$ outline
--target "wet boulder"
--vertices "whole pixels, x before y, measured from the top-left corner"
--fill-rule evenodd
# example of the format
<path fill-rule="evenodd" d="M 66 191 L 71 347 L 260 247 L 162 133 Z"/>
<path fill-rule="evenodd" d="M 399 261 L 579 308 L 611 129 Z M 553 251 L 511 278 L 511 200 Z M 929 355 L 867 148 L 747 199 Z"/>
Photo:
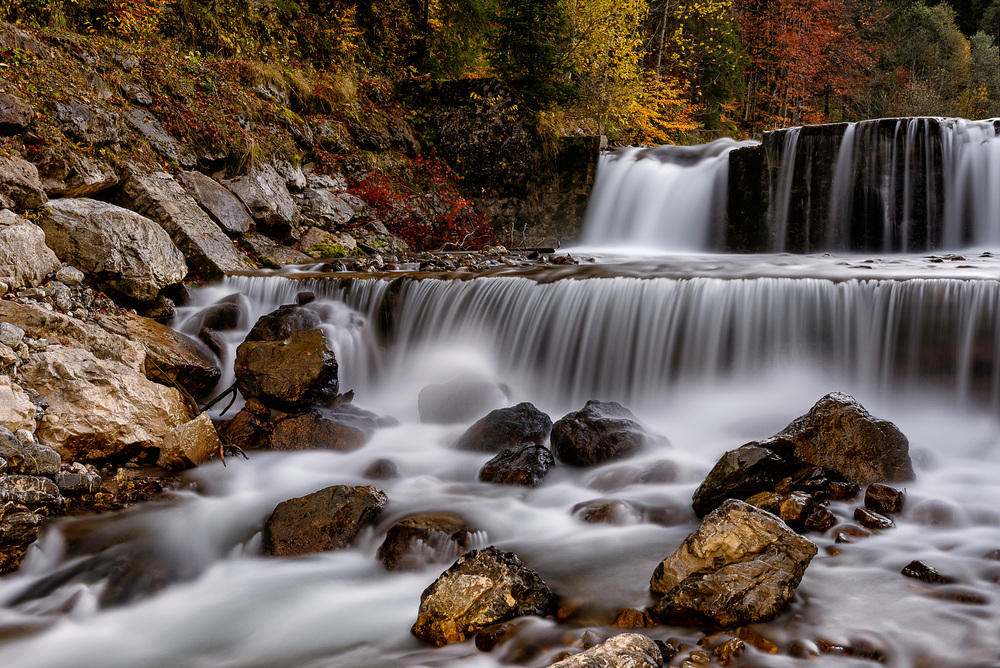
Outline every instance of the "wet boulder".
<path fill-rule="evenodd" d="M 272 449 L 280 451 L 292 451 L 318 449 L 334 450 L 342 452 L 350 452 L 361 448 L 367 440 L 368 434 L 356 424 L 351 424 L 346 420 L 333 419 L 319 410 L 312 410 L 302 414 L 281 416 L 275 419 L 271 441 Z"/>
<path fill-rule="evenodd" d="M 737 500 L 729 500 L 704 518 L 698 529 L 670 556 L 658 565 L 651 579 L 650 590 L 663 596 L 654 609 L 661 622 L 679 624 L 713 624 L 732 626 L 767 621 L 775 617 L 785 604 L 793 597 L 806 568 L 817 551 L 816 546 L 790 529 L 774 515 Z"/>
<path fill-rule="evenodd" d="M 421 389 L 418 396 L 418 409 L 421 423 L 451 424 L 465 422 L 493 409 L 499 404 L 506 403 L 503 389 L 495 383 L 477 376 L 466 375 L 454 379 L 446 383 L 428 385 Z"/>
<path fill-rule="evenodd" d="M 554 594 L 535 572 L 525 567 L 517 556 L 491 546 L 485 549 L 470 551 L 462 556 L 422 593 L 418 617 L 411 631 L 420 640 L 438 646 L 464 641 L 487 627 L 526 615 L 545 615 L 554 612 L 556 602 Z"/>
<path fill-rule="evenodd" d="M 538 486 L 555 462 L 552 454 L 545 446 L 528 443 L 517 448 L 505 449 L 484 465 L 479 472 L 479 479 L 484 482 L 531 487 Z"/>
<path fill-rule="evenodd" d="M 545 446 L 552 429 L 552 422 L 548 415 L 540 411 L 528 401 L 515 406 L 493 410 L 475 423 L 462 435 L 456 445 L 459 450 L 496 453 L 528 443 Z"/>
<path fill-rule="evenodd" d="M 795 470 L 797 464 L 765 447 L 751 443 L 724 454 L 709 473 L 694 493 L 692 506 L 700 518 L 720 505 L 728 498 L 748 499 L 756 494 L 773 491 L 780 481 Z"/>
<path fill-rule="evenodd" d="M 301 306 L 297 304 L 286 304 L 279 307 L 273 311 L 260 317 L 246 336 L 246 341 L 280 341 L 288 338 L 295 331 L 310 330 L 320 328 L 322 323 L 316 311 Z M 215 329 L 219 329 L 218 325 Z"/>
<path fill-rule="evenodd" d="M 549 668 L 660 668 L 663 664 L 663 658 L 659 647 L 654 640 L 641 634 L 633 633 L 624 633 L 613 636 L 602 643 L 582 652 L 552 664 Z"/>
<path fill-rule="evenodd" d="M 616 402 L 602 402 L 590 400 L 581 411 L 568 414 L 553 425 L 551 437 L 553 449 L 558 460 L 571 466 L 588 467 L 631 456 L 643 446 L 646 437 L 643 428 L 631 412 Z"/>
<path fill-rule="evenodd" d="M 0 514 L 0 575 L 14 571 L 18 568 L 31 543 L 33 543 L 46 519 L 44 515 L 24 510 L 14 510 Z"/>
<path fill-rule="evenodd" d="M 281 502 L 265 521 L 262 532 L 264 554 L 272 556 L 295 556 L 343 548 L 347 546 L 362 528 L 375 520 L 387 502 L 385 494 L 378 488 L 371 486 L 358 487 L 332 486 L 309 495 Z"/>
<path fill-rule="evenodd" d="M 274 427 L 270 420 L 270 409 L 265 406 L 256 398 L 249 398 L 243 408 L 230 420 L 222 424 L 219 431 L 221 435 L 227 444 L 246 450 L 270 447 L 272 434 Z"/>
<path fill-rule="evenodd" d="M 14 506 L 20 506 L 30 511 L 42 514 L 62 514 L 65 510 L 65 500 L 55 482 L 46 477 L 28 475 L 6 474 L 0 476 L 0 506 L 12 502 Z"/>
<path fill-rule="evenodd" d="M 245 398 L 256 397 L 267 407 L 288 411 L 294 411 L 312 404 L 326 403 L 336 395 L 339 387 L 337 362 L 334 353 L 321 329 L 293 331 L 285 340 L 274 341 L 246 340 L 238 347 L 234 368 L 239 390 Z"/>
<path fill-rule="evenodd" d="M 390 527 L 383 542 L 378 549 L 377 557 L 388 571 L 417 571 L 431 563 L 452 561 L 470 549 L 474 531 L 461 517 L 450 513 L 413 515 L 397 522 Z"/>
<path fill-rule="evenodd" d="M 872 483 L 866 490 L 864 501 L 866 507 L 871 510 L 881 514 L 901 512 L 905 499 L 905 493 L 890 486 L 878 483 Z"/>

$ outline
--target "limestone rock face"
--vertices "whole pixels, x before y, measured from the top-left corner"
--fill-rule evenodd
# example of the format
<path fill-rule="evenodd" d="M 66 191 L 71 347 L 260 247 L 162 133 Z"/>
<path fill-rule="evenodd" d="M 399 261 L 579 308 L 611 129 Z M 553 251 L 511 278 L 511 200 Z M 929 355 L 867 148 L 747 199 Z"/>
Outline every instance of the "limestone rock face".
<path fill-rule="evenodd" d="M 411 631 L 418 639 L 439 646 L 463 641 L 486 627 L 526 615 L 545 615 L 554 611 L 555 597 L 548 587 L 535 572 L 525 567 L 515 554 L 491 547 L 480 550 L 473 550 L 462 556 L 422 593 L 418 617 Z"/>
<path fill-rule="evenodd" d="M 15 156 L 0 156 L 0 208 L 21 209 L 35 209 L 45 205 L 47 199 L 36 167 L 32 163 Z"/>
<path fill-rule="evenodd" d="M 551 438 L 556 457 L 562 462 L 574 466 L 588 467 L 630 456 L 640 449 L 646 440 L 644 430 L 631 412 L 616 402 L 602 402 L 590 400 L 581 411 L 568 414 L 553 425 Z"/>
<path fill-rule="evenodd" d="M 71 100 L 64 102 L 55 102 L 52 107 L 51 112 L 52 119 L 65 135 L 76 142 L 89 145 L 112 144 L 119 143 L 122 139 L 123 128 L 120 117 L 114 113 L 76 101 Z"/>
<path fill-rule="evenodd" d="M 310 256 L 288 247 L 276 243 L 266 236 L 254 233 L 242 236 L 241 241 L 245 244 L 264 261 L 267 266 L 278 267 L 314 260 Z"/>
<path fill-rule="evenodd" d="M 496 453 L 506 449 L 519 446 L 526 443 L 533 443 L 537 445 L 545 445 L 552 429 L 552 422 L 548 415 L 540 411 L 528 401 L 515 406 L 494 410 L 472 425 L 460 438 L 456 446 L 460 450 Z"/>
<path fill-rule="evenodd" d="M 157 465 L 164 469 L 173 470 L 188 469 L 200 464 L 221 451 L 221 444 L 216 430 L 208 413 L 203 412 L 198 417 L 179 426 L 165 436 L 162 443 Z"/>
<path fill-rule="evenodd" d="M 18 97 L 5 92 L 0 92 L 0 134 L 7 136 L 19 134 L 28 129 L 35 117 L 35 111 L 31 104 Z"/>
<path fill-rule="evenodd" d="M 383 542 L 377 551 L 377 557 L 388 571 L 411 571 L 418 570 L 432 562 L 451 561 L 469 550 L 474 531 L 461 517 L 450 513 L 441 513 L 410 516 L 397 522 L 390 527 Z"/>
<path fill-rule="evenodd" d="M 362 527 L 374 521 L 388 500 L 379 488 L 368 486 L 360 487 L 334 486 L 303 497 L 288 500 L 279 504 L 265 522 L 262 532 L 264 554 L 275 556 L 296 556 L 346 547 Z"/>
<path fill-rule="evenodd" d="M 41 151 L 33 160 L 38 169 L 43 187 L 49 198 L 72 197 L 87 197 L 117 185 L 119 181 L 117 174 L 107 165 L 101 161 L 77 152 L 48 148 Z"/>
<path fill-rule="evenodd" d="M 638 633 L 624 633 L 612 637 L 604 642 L 581 653 L 569 657 L 550 666 L 550 668 L 658 668 L 663 665 L 662 654 L 656 643 L 648 637 Z"/>
<path fill-rule="evenodd" d="M 323 188 L 307 188 L 297 197 L 303 216 L 314 222 L 316 226 L 329 232 L 335 231 L 348 223 L 355 218 L 355 210 L 343 198 L 327 189 Z"/>
<path fill-rule="evenodd" d="M 46 236 L 41 228 L 8 210 L 1 210 L 0 215 L 0 278 L 8 283 L 8 287 L 14 289 L 27 286 L 37 286 L 46 276 L 60 267 L 59 261 L 55 254 L 46 244 Z"/>
<path fill-rule="evenodd" d="M 270 165 L 256 167 L 248 174 L 224 183 L 246 206 L 262 231 L 275 234 L 280 240 L 289 235 L 292 226 L 299 221 L 300 214 L 287 188 L 285 179 Z"/>
<path fill-rule="evenodd" d="M 774 515 L 737 500 L 729 500 L 705 518 L 697 530 L 670 556 L 658 565 L 651 579 L 651 591 L 664 595 L 656 606 L 656 613 L 662 623 L 691 624 L 715 623 L 724 627 L 768 621 L 793 597 L 806 568 L 817 551 L 816 546 L 790 529 Z"/>
<path fill-rule="evenodd" d="M 245 398 L 256 397 L 267 406 L 281 410 L 294 411 L 316 403 L 325 403 L 334 397 L 339 389 L 337 360 L 321 329 L 293 331 L 286 339 L 279 341 L 260 341 L 246 340 L 238 347 L 234 368 L 239 390 Z"/>
<path fill-rule="evenodd" d="M 176 162 L 186 168 L 192 168 L 197 162 L 197 158 L 187 147 L 170 134 L 158 119 L 146 110 L 133 107 L 126 112 L 126 117 L 129 122 L 152 146 L 162 157 Z"/>
<path fill-rule="evenodd" d="M 245 205 L 227 189 L 213 179 L 199 172 L 181 172 L 178 177 L 186 191 L 227 235 L 234 236 L 245 234 L 250 231 L 253 221 Z"/>
<path fill-rule="evenodd" d="M 35 414 L 36 408 L 22 388 L 11 381 L 10 377 L 6 375 L 0 375 L 0 425 L 6 429 L 15 432 L 20 429 L 25 429 L 33 433 L 36 428 Z"/>
<path fill-rule="evenodd" d="M 100 201 L 81 198 L 51 200 L 40 223 L 45 232 L 47 243 L 63 261 L 74 265 L 96 280 L 105 282 L 114 290 L 129 298 L 145 302 L 154 300 L 163 287 L 182 281 L 188 272 L 184 257 L 176 247 L 165 230 L 156 223 L 134 212 Z"/>
<path fill-rule="evenodd" d="M 205 278 L 219 278 L 228 273 L 248 268 L 251 264 L 220 228 L 185 190 L 166 172 L 146 174 L 133 171 L 124 184 L 124 191 L 131 199 L 136 210 L 159 223 L 183 253 L 189 266 Z"/>
<path fill-rule="evenodd" d="M 188 419 L 187 408 L 177 389 L 150 382 L 144 375 L 123 364 L 109 360 L 100 360 L 86 350 L 72 348 L 59 348 L 31 354 L 29 361 L 21 367 L 21 375 L 49 405 L 36 433 L 40 439 L 51 446 L 67 461 L 131 457 L 146 448 L 158 448 L 164 436 Z"/>

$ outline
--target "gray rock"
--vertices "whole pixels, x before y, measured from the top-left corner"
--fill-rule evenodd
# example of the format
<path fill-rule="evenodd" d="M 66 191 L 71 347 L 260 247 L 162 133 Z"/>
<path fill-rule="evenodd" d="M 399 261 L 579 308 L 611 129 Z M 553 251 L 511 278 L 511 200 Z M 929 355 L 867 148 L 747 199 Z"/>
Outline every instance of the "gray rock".
<path fill-rule="evenodd" d="M 245 205 L 226 188 L 213 179 L 199 172 L 180 172 L 179 178 L 183 186 L 188 193 L 226 234 L 234 237 L 247 233 L 251 228 L 253 220 Z"/>
<path fill-rule="evenodd" d="M 37 169 L 34 164 L 13 155 L 0 156 L 0 207 L 14 209 L 36 209 L 44 205 L 47 200 Z"/>
<path fill-rule="evenodd" d="M 418 639 L 439 646 L 460 642 L 491 625 L 505 622 L 524 615 L 545 615 L 554 612 L 555 597 L 549 588 L 535 572 L 525 567 L 515 554 L 491 547 L 480 550 L 473 550 L 462 556 L 422 593 L 419 611 L 412 632 Z"/>
<path fill-rule="evenodd" d="M 65 495 L 75 496 L 91 494 L 95 494 L 100 491 L 102 480 L 99 475 L 87 473 L 60 472 L 55 475 L 55 481 L 61 492 Z"/>
<path fill-rule="evenodd" d="M 168 233 L 178 248 L 184 253 L 188 266 L 204 278 L 217 279 L 229 273 L 250 268 L 250 262 L 182 187 L 166 172 L 144 174 L 133 170 L 124 184 L 124 191 L 131 199 L 135 210 L 160 224 Z"/>
<path fill-rule="evenodd" d="M 590 400 L 582 410 L 568 414 L 554 424 L 552 428 L 551 439 L 553 449 L 558 460 L 569 465 L 582 467 L 593 466 L 630 456 L 639 450 L 645 442 L 645 432 L 632 413 L 616 402 L 602 402 Z"/>
<path fill-rule="evenodd" d="M 43 508 L 45 512 L 59 514 L 65 511 L 65 500 L 60 493 L 58 486 L 51 480 L 45 477 L 24 475 L 17 475 L 5 474 L 0 477 L 0 503 L 13 502 L 36 512 Z"/>
<path fill-rule="evenodd" d="M 523 402 L 515 406 L 493 410 L 475 423 L 460 437 L 456 445 L 457 449 L 464 450 L 495 453 L 527 443 L 543 445 L 547 442 L 552 429 L 552 422 L 548 415 L 540 411 L 529 402 Z"/>
<path fill-rule="evenodd" d="M 96 280 L 105 282 L 113 289 L 126 297 L 145 302 L 154 300 L 163 287 L 182 281 L 188 271 L 183 255 L 160 225 L 134 212 L 103 202 L 82 198 L 52 200 L 40 221 L 48 243 L 62 260 L 76 266 Z"/>
<path fill-rule="evenodd" d="M 49 274 L 59 268 L 59 261 L 55 253 L 46 244 L 46 236 L 43 229 L 8 210 L 1 210 L 0 215 L 0 274 L 10 278 L 8 288 L 15 289 L 25 286 L 36 286 Z"/>
<path fill-rule="evenodd" d="M 816 546 L 790 529 L 777 517 L 741 501 L 728 500 L 704 519 L 698 529 L 670 556 L 658 565 L 651 579 L 651 591 L 664 595 L 654 609 L 661 622 L 675 624 L 713 624 L 732 626 L 768 621 L 774 618 L 786 603 L 793 597 L 806 568 L 817 551 Z"/>
<path fill-rule="evenodd" d="M 319 227 L 327 231 L 335 231 L 352 221 L 356 215 L 355 211 L 341 196 L 326 189 L 308 188 L 298 197 L 299 204 L 303 217 L 313 221 Z"/>
<path fill-rule="evenodd" d="M 504 450 L 497 455 L 483 466 L 479 473 L 479 479 L 484 482 L 532 487 L 538 486 L 548 471 L 555 464 L 553 454 L 544 446 L 528 443 L 523 446 Z"/>
<path fill-rule="evenodd" d="M 418 395 L 418 409 L 421 422 L 426 423 L 452 424 L 471 420 L 506 402 L 503 389 L 495 383 L 482 378 L 470 375 L 465 375 L 454 379 L 446 383 L 429 385 L 422 388 Z"/>
<path fill-rule="evenodd" d="M 663 664 L 661 651 L 655 641 L 648 637 L 637 633 L 624 633 L 612 637 L 602 643 L 583 652 L 552 664 L 549 668 L 660 668 Z"/>
<path fill-rule="evenodd" d="M 136 83 L 126 80 L 119 82 L 118 86 L 124 97 L 133 103 L 145 107 L 151 105 L 153 101 L 152 97 L 146 89 Z"/>
<path fill-rule="evenodd" d="M 290 236 L 293 225 L 299 221 L 300 214 L 287 188 L 285 180 L 270 164 L 253 167 L 249 174 L 224 183 L 246 206 L 262 231 L 273 233 L 279 238 L 283 239 Z"/>
<path fill-rule="evenodd" d="M 9 472 L 30 475 L 53 476 L 59 471 L 62 461 L 58 453 L 50 447 L 35 442 L 23 443 L 5 427 L 0 426 L 0 456 L 6 458 Z"/>
<path fill-rule="evenodd" d="M 386 496 L 380 489 L 370 486 L 361 487 L 333 486 L 303 497 L 288 500 L 278 505 L 265 522 L 262 531 L 263 553 L 273 556 L 296 556 L 346 547 L 361 529 L 375 520 L 387 502 Z"/>
<path fill-rule="evenodd" d="M 33 159 L 40 175 L 42 186 L 49 197 L 83 197 L 90 196 L 108 189 L 118 184 L 119 180 L 117 174 L 105 163 L 95 158 L 74 151 L 62 150 L 52 147 L 46 147 Z"/>
<path fill-rule="evenodd" d="M 50 49 L 41 43 L 29 34 L 10 24 L 3 22 L 0 26 L 0 46 L 3 50 L 8 51 L 20 50 L 48 59 L 52 55 Z"/>
<path fill-rule="evenodd" d="M 168 160 L 176 162 L 185 168 L 193 168 L 197 163 L 197 157 L 183 144 L 170 134 L 158 119 L 145 109 L 130 107 L 126 113 L 126 117 L 129 122 L 153 147 L 159 154 Z"/>
<path fill-rule="evenodd" d="M 0 475 L 7 473 L 8 469 L 8 464 L 7 459 L 0 455 Z"/>
<path fill-rule="evenodd" d="M 9 347 L 15 349 L 19 346 L 25 334 L 24 330 L 8 322 L 4 321 L 0 323 L 0 343 Z"/>
<path fill-rule="evenodd" d="M 111 144 L 121 143 L 122 137 L 122 127 L 120 117 L 114 113 L 76 101 L 54 102 L 51 116 L 53 121 L 66 136 L 77 142 L 90 145 Z"/>
<path fill-rule="evenodd" d="M 84 273 L 78 269 L 72 266 L 65 266 L 55 273 L 55 279 L 70 287 L 79 285 L 84 281 L 85 277 Z"/>
<path fill-rule="evenodd" d="M 277 160 L 272 163 L 275 170 L 285 181 L 287 187 L 295 191 L 301 191 L 306 187 L 307 183 L 306 177 L 302 170 L 301 165 L 291 163 L 284 160 Z"/>
<path fill-rule="evenodd" d="M 341 257 L 349 255 L 358 247 L 354 238 L 346 233 L 324 231 L 317 227 L 310 227 L 293 246 L 298 250 L 313 257 Z M 336 246 L 340 247 L 339 251 L 333 252 Z"/>
<path fill-rule="evenodd" d="M 7 136 L 20 134 L 27 130 L 35 118 L 35 111 L 32 105 L 18 97 L 5 92 L 0 92 L 0 134 Z"/>
<path fill-rule="evenodd" d="M 311 257 L 294 249 L 279 245 L 266 236 L 256 233 L 241 236 L 241 240 L 261 259 L 265 266 L 278 267 L 315 260 Z"/>

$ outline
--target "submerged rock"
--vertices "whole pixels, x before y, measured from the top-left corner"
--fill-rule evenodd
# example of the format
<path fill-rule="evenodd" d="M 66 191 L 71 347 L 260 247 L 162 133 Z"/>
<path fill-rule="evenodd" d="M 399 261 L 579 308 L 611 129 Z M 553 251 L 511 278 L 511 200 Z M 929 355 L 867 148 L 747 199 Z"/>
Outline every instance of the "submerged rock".
<path fill-rule="evenodd" d="M 775 516 L 738 500 L 729 500 L 706 517 L 696 531 L 690 535 L 678 549 L 657 567 L 651 579 L 651 590 L 664 596 L 656 605 L 655 612 L 662 623 L 691 624 L 714 623 L 725 627 L 767 621 L 773 618 L 793 596 L 810 561 L 817 552 L 816 546 L 790 529 Z"/>
<path fill-rule="evenodd" d="M 418 639 L 439 646 L 463 641 L 491 625 L 526 615 L 547 615 L 555 610 L 555 596 L 535 572 L 525 567 L 514 553 L 503 552 L 492 546 L 481 550 L 473 550 L 462 556 L 422 593 L 418 617 L 411 631 Z"/>
<path fill-rule="evenodd" d="M 234 367 L 238 388 L 245 398 L 256 397 L 266 406 L 282 410 L 293 411 L 312 404 L 328 402 L 336 395 L 339 387 L 337 360 L 321 328 L 302 331 L 294 331 L 283 341 L 264 341 L 246 340 L 238 347 Z"/>
<path fill-rule="evenodd" d="M 645 444 L 645 432 L 633 414 L 616 402 L 602 402 L 590 400 L 581 411 L 568 414 L 553 425 L 551 438 L 556 457 L 563 463 L 574 466 L 588 467 L 631 456 Z"/>
<path fill-rule="evenodd" d="M 663 665 L 663 658 L 659 647 L 655 641 L 645 635 L 634 633 L 624 633 L 612 637 L 596 646 L 552 664 L 549 668 L 658 668 Z"/>
<path fill-rule="evenodd" d="M 481 452 L 497 452 L 529 443 L 545 446 L 552 428 L 552 422 L 548 415 L 540 411 L 528 401 L 515 406 L 493 410 L 475 423 L 462 435 L 456 445 L 457 449 Z"/>
<path fill-rule="evenodd" d="M 356 426 L 324 416 L 320 411 L 314 410 L 300 415 L 281 416 L 275 420 L 271 440 L 271 447 L 275 450 L 284 451 L 322 449 L 350 452 L 361 448 L 369 438 L 365 431 Z"/>
<path fill-rule="evenodd" d="M 506 400 L 503 389 L 495 383 L 479 377 L 469 375 L 456 378 L 446 383 L 429 385 L 420 390 L 418 397 L 418 409 L 421 423 L 453 424 L 468 421 L 492 409 Z"/>
<path fill-rule="evenodd" d="M 552 454 L 545 446 L 528 443 L 518 448 L 507 449 L 501 452 L 483 466 L 479 473 L 479 479 L 484 482 L 531 487 L 538 486 L 555 462 Z"/>
<path fill-rule="evenodd" d="M 459 516 L 449 513 L 438 513 L 411 516 L 397 522 L 390 527 L 383 542 L 377 551 L 377 557 L 388 571 L 417 571 L 430 563 L 453 560 L 469 550 L 474 533 L 473 529 Z"/>
<path fill-rule="evenodd" d="M 358 487 L 332 486 L 309 495 L 285 501 L 278 505 L 265 522 L 262 531 L 264 554 L 274 556 L 296 556 L 346 547 L 362 527 L 373 522 L 387 502 L 386 496 L 380 489 L 370 486 Z"/>

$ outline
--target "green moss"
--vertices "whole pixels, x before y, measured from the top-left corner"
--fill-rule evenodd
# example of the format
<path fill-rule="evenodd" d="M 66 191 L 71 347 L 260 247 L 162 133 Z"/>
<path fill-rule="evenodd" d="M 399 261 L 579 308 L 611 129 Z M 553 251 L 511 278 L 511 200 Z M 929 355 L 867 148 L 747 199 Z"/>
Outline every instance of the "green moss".
<path fill-rule="evenodd" d="M 341 244 L 333 242 L 329 243 L 323 243 L 315 244 L 306 251 L 308 254 L 325 258 L 337 258 L 361 255 L 361 252 L 356 248 L 348 250 Z"/>

